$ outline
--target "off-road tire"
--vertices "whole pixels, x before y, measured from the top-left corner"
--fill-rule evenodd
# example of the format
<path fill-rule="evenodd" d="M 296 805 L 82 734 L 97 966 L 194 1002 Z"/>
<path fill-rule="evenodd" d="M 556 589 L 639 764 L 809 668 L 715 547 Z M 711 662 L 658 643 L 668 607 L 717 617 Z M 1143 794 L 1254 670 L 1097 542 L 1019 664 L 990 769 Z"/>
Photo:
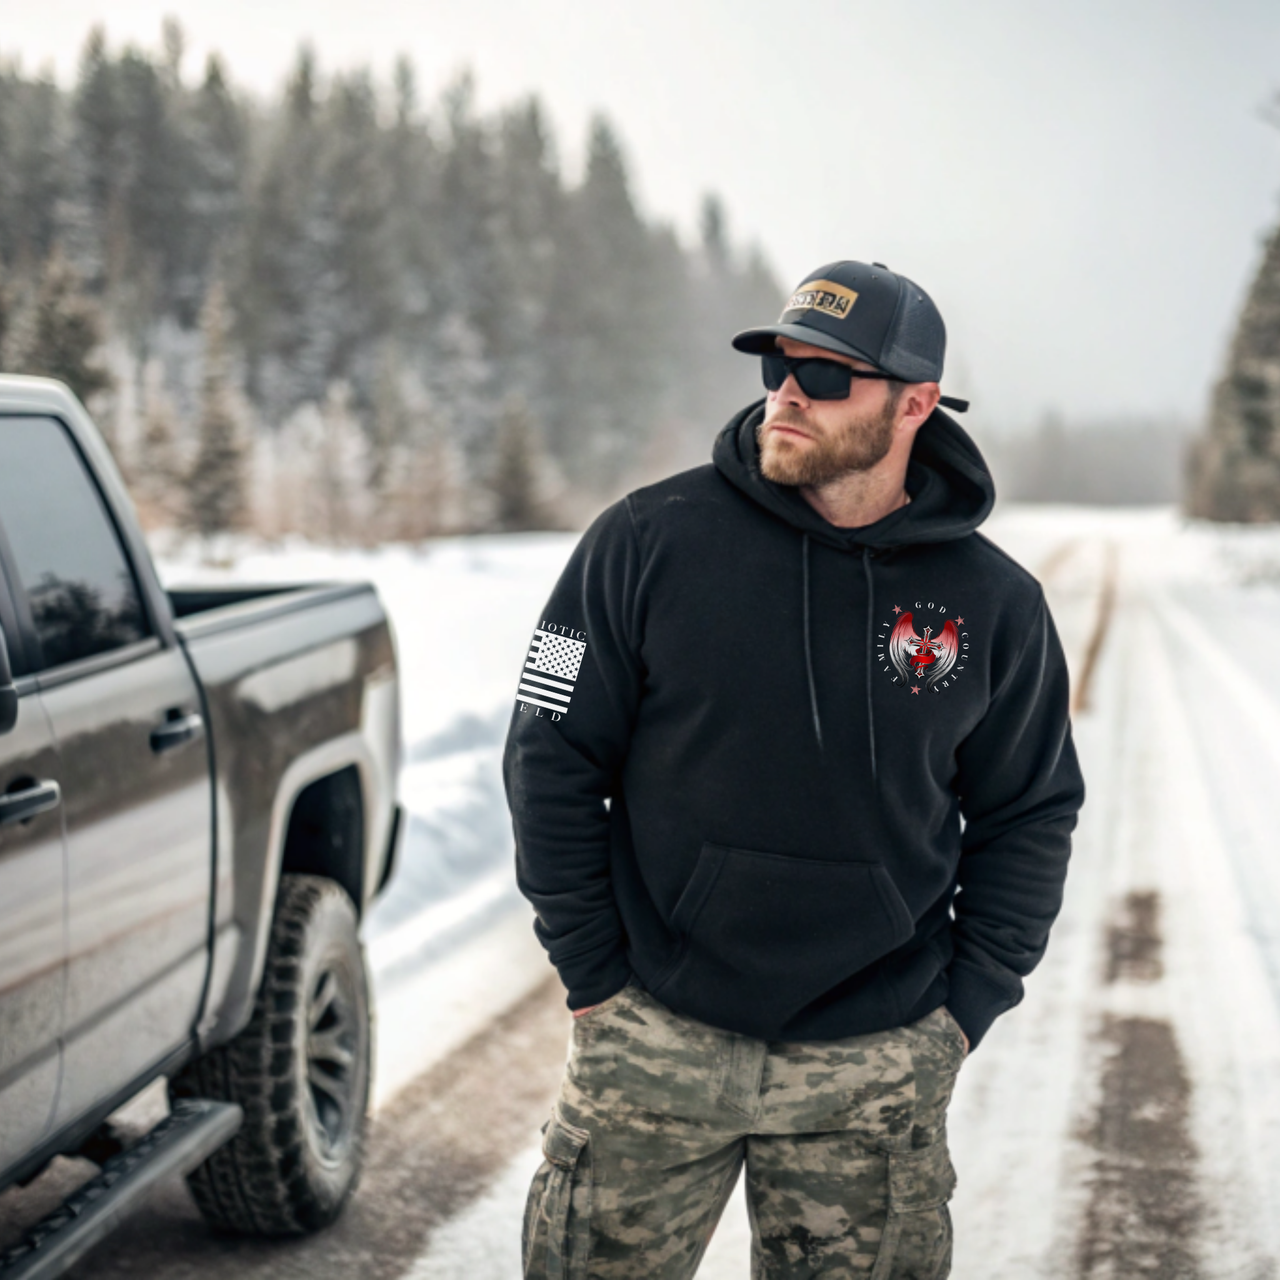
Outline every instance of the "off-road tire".
<path fill-rule="evenodd" d="M 239 1133 L 186 1178 L 202 1216 L 219 1228 L 237 1234 L 280 1237 L 309 1233 L 334 1222 L 357 1183 L 362 1165 L 371 1070 L 371 1020 L 367 977 L 354 906 L 343 888 L 325 878 L 294 874 L 281 877 L 262 980 L 251 1021 L 235 1039 L 191 1063 L 170 1081 L 170 1096 L 211 1098 L 239 1103 L 246 1115 Z"/>

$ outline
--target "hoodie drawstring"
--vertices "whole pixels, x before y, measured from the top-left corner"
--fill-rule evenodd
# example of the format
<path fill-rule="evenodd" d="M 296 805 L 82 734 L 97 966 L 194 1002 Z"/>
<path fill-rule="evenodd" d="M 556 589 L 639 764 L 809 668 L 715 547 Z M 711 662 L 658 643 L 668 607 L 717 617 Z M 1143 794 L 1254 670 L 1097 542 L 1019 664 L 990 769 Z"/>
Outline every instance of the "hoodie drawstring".
<path fill-rule="evenodd" d="M 820 751 L 823 749 L 822 731 L 818 707 L 812 657 L 810 623 L 809 536 L 806 532 L 803 536 L 802 549 L 803 604 L 803 623 L 806 667 L 815 735 Z"/>
<path fill-rule="evenodd" d="M 874 596 L 873 579 L 870 564 L 870 548 L 864 546 L 862 558 L 866 585 L 866 641 L 865 650 L 866 672 L 866 703 L 871 771 L 873 783 L 877 777 L 876 744 L 875 739 L 872 688 L 872 659 Z"/>
<path fill-rule="evenodd" d="M 874 624 L 874 589 L 870 561 L 870 548 L 863 547 L 862 558 L 866 589 L 865 689 L 871 773 L 874 782 L 877 777 L 877 768 L 872 687 L 872 655 Z M 811 631 L 809 551 L 810 537 L 805 532 L 802 542 L 803 626 L 806 669 L 814 730 L 819 749 L 824 749 L 813 666 Z"/>

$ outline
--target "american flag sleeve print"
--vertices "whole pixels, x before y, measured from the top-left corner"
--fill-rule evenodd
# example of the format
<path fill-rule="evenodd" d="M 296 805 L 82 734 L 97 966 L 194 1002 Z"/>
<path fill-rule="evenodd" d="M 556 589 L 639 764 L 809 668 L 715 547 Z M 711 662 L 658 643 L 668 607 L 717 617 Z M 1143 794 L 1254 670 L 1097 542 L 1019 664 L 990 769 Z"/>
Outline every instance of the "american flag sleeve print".
<path fill-rule="evenodd" d="M 587 643 L 539 628 L 535 632 L 519 684 L 518 700 L 563 713 L 567 712 Z"/>

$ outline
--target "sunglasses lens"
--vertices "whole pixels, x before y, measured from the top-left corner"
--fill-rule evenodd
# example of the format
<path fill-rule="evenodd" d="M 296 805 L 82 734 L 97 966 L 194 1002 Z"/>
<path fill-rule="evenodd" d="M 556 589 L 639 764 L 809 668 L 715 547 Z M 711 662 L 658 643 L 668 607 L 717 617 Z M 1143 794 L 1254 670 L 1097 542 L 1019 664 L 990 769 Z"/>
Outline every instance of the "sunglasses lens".
<path fill-rule="evenodd" d="M 848 367 L 837 362 L 819 358 L 789 359 L 783 355 L 767 354 L 762 356 L 762 377 L 765 388 L 770 391 L 779 391 L 790 372 L 794 374 L 802 392 L 812 400 L 838 400 L 848 397 L 851 384 L 851 375 Z"/>
<path fill-rule="evenodd" d="M 834 400 L 847 398 L 850 390 L 851 380 L 849 368 L 837 362 L 816 358 L 796 362 L 795 373 L 801 389 L 807 397 L 817 400 Z"/>

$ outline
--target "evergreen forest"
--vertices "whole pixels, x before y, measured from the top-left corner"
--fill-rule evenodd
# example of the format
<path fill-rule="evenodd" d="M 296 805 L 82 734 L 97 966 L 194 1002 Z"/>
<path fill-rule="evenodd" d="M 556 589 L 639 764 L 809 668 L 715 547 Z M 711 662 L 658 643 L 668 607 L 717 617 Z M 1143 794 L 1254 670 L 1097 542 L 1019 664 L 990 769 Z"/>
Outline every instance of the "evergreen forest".
<path fill-rule="evenodd" d="M 95 413 L 149 527 L 185 528 L 209 538 L 233 530 L 365 543 L 477 530 L 576 527 L 625 489 L 707 460 L 713 435 L 735 409 L 760 394 L 758 365 L 728 347 L 733 331 L 776 316 L 782 290 L 758 254 L 733 245 L 721 202 L 705 195 L 695 244 L 642 212 L 619 135 L 603 116 L 591 121 L 581 174 L 567 178 L 545 109 L 533 98 L 482 113 L 467 74 L 426 95 L 404 59 L 384 82 L 367 69 L 328 75 L 304 46 L 276 101 L 241 93 L 221 57 L 190 68 L 181 27 L 167 21 L 155 49 L 111 47 L 101 28 L 88 34 L 72 86 L 0 60 L 0 370 L 63 378 Z"/>

